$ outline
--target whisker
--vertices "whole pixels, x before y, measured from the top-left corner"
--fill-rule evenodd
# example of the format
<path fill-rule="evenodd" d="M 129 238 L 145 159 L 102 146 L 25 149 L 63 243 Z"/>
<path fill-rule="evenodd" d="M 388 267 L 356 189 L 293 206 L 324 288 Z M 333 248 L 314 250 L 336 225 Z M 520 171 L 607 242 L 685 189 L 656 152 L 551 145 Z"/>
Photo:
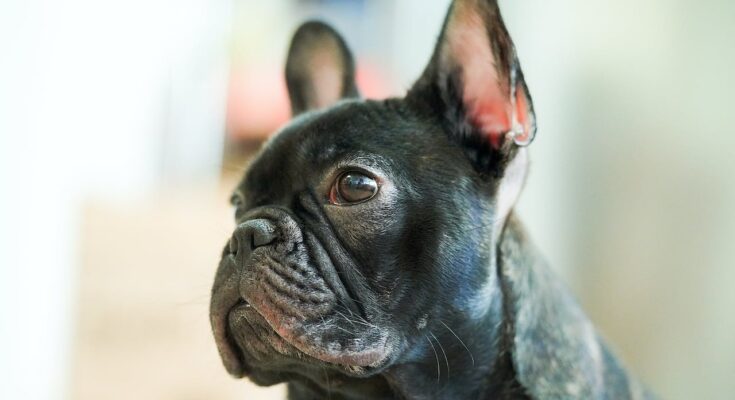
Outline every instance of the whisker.
<path fill-rule="evenodd" d="M 337 326 L 339 325 L 334 325 L 334 327 L 347 333 L 353 336 L 357 336 L 356 335 L 355 333 L 343 328 L 344 327 Z"/>
<path fill-rule="evenodd" d="M 444 356 L 446 365 L 447 367 L 447 379 L 449 379 L 450 375 L 450 367 L 447 355 L 442 345 L 437 337 L 430 331 L 429 330 L 429 334 L 436 340 L 437 344 L 440 348 L 440 349 Z"/>
<path fill-rule="evenodd" d="M 327 386 L 327 391 L 328 399 L 331 399 L 331 386 L 328 372 L 324 366 L 322 365 L 321 367 L 324 373 L 325 378 Z"/>
<path fill-rule="evenodd" d="M 354 327 L 356 328 L 356 326 L 354 322 L 344 314 L 341 312 L 337 310 L 335 310 L 335 312 L 342 316 L 342 317 Z"/>
<path fill-rule="evenodd" d="M 437 368 L 437 382 L 439 382 L 441 374 L 440 373 L 440 364 L 438 356 L 438 354 L 431 340 L 428 336 L 424 335 L 427 340 L 431 346 L 431 347 L 434 352 L 436 358 Z"/>
<path fill-rule="evenodd" d="M 455 336 L 465 349 L 469 355 L 471 359 L 473 367 L 475 365 L 475 361 L 473 356 L 472 353 L 467 346 L 455 332 L 447 325 L 443 322 L 444 321 L 439 320 L 440 323 Z"/>
<path fill-rule="evenodd" d="M 343 306 L 339 306 L 344 310 L 348 311 L 353 318 L 349 318 L 343 313 L 337 310 L 334 310 L 354 326 L 355 323 L 363 325 L 369 327 L 374 328 L 378 328 L 377 325 L 370 323 L 360 316 L 357 316 L 352 313 L 349 309 Z"/>

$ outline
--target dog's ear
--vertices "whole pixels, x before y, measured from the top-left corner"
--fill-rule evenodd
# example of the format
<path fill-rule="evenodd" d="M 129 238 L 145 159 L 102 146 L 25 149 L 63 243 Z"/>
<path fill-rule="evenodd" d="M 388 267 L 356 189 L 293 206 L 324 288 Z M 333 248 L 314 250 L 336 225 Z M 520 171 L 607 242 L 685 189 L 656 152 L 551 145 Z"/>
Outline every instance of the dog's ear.
<path fill-rule="evenodd" d="M 433 55 L 422 76 L 409 92 L 407 98 L 429 104 L 433 112 L 442 115 L 447 129 L 452 136 L 465 146 L 478 169 L 502 174 L 505 164 L 517 153 L 517 147 L 529 144 L 534 138 L 536 126 L 532 103 L 519 63 L 514 46 L 503 22 L 496 0 L 455 0 L 449 11 Z"/>
<path fill-rule="evenodd" d="M 434 115 L 439 115 L 446 132 L 460 144 L 474 166 L 481 174 L 494 178 L 496 183 L 496 233 L 500 232 L 510 211 L 518 199 L 526 177 L 528 161 L 526 146 L 535 138 L 536 122 L 531 98 L 523 76 L 513 43 L 506 29 L 496 0 L 455 0 L 450 8 L 433 55 L 423 74 L 405 97 L 409 102 L 426 108 Z"/>
<path fill-rule="evenodd" d="M 352 56 L 344 41 L 336 31 L 325 23 L 314 21 L 309 21 L 300 26 L 294 35 L 290 47 L 286 67 L 286 79 L 292 110 L 294 116 L 306 111 L 328 107 L 343 98 L 355 97 L 359 96 L 355 81 L 355 68 Z"/>

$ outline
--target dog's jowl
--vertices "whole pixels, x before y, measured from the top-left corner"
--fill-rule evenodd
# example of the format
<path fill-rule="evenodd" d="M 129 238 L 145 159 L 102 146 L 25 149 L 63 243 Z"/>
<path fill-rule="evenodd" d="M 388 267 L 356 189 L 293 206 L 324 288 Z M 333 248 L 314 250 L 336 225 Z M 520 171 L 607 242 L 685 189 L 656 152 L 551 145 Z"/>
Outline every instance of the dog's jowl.
<path fill-rule="evenodd" d="M 246 377 L 263 386 L 287 382 L 290 399 L 634 399 L 650 397 L 614 357 L 566 289 L 554 278 L 512 212 L 527 174 L 529 146 L 537 130 L 532 102 L 514 47 L 494 0 L 456 0 L 451 6 L 430 63 L 405 97 L 376 101 L 361 100 L 354 78 L 354 61 L 344 41 L 331 27 L 319 22 L 307 22 L 294 34 L 285 71 L 294 118 L 265 144 L 232 196 L 238 225 L 224 248 L 212 291 L 211 324 L 225 368 L 235 377 Z"/>

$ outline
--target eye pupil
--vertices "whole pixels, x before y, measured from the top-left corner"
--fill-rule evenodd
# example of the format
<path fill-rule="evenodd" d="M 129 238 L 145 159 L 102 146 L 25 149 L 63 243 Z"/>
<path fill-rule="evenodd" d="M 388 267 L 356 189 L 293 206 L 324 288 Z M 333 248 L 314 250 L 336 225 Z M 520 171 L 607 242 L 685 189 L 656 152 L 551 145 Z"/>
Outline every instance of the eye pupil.
<path fill-rule="evenodd" d="M 346 173 L 339 179 L 338 186 L 339 195 L 344 201 L 352 203 L 363 201 L 368 199 L 374 196 L 378 189 L 377 183 L 374 179 L 359 173 Z"/>

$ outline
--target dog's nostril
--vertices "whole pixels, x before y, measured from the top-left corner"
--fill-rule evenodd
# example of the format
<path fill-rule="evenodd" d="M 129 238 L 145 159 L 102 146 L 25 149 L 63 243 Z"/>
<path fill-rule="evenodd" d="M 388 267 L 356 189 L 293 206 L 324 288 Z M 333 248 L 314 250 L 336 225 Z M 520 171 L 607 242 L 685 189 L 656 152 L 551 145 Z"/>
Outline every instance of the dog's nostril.
<path fill-rule="evenodd" d="M 276 237 L 275 231 L 272 227 L 269 223 L 265 229 L 254 229 L 252 233 L 251 240 L 251 248 L 254 249 L 258 247 L 269 245 L 275 241 Z"/>
<path fill-rule="evenodd" d="M 247 220 L 237 227 L 233 236 L 230 241 L 230 248 L 232 253 L 236 254 L 243 250 L 247 251 L 251 251 L 257 248 L 271 244 L 276 240 L 277 236 L 276 230 L 274 224 L 265 219 Z M 243 249 L 240 246 L 249 246 L 249 248 Z"/>

